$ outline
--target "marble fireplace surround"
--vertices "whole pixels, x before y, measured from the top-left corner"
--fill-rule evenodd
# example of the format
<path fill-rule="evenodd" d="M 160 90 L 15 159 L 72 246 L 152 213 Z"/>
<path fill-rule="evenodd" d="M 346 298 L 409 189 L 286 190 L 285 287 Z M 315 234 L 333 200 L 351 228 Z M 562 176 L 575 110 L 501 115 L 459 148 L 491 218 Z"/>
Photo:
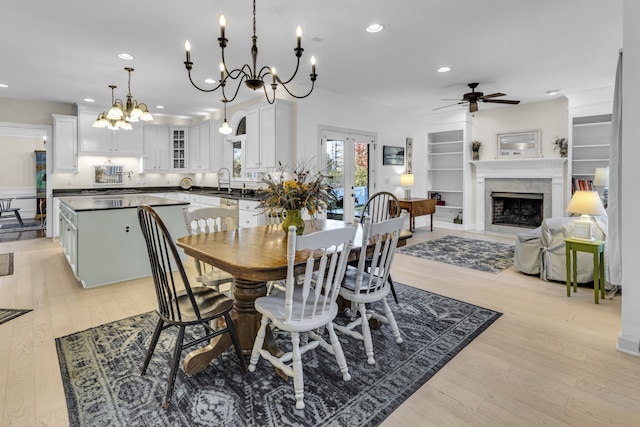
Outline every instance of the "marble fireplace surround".
<path fill-rule="evenodd" d="M 534 159 L 507 159 L 499 160 L 477 161 L 472 162 L 476 172 L 475 177 L 475 205 L 476 229 L 480 231 L 508 231 L 499 226 L 491 225 L 491 192 L 497 191 L 501 192 L 540 193 L 544 194 L 544 218 L 564 216 L 564 203 L 566 187 L 566 158 L 536 158 Z"/>

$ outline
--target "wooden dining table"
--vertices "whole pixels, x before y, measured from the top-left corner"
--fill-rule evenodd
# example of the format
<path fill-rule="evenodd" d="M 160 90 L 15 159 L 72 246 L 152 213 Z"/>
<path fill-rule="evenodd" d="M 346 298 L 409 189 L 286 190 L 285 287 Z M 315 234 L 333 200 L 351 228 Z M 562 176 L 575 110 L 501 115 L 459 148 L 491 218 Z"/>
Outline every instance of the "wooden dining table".
<path fill-rule="evenodd" d="M 192 235 L 178 238 L 176 244 L 188 255 L 230 273 L 234 279 L 234 307 L 231 313 L 244 354 L 250 354 L 260 324 L 261 314 L 256 311 L 254 304 L 256 298 L 266 295 L 268 281 L 283 280 L 287 275 L 287 243 L 286 234 L 280 224 L 274 224 L 249 228 Z M 217 337 L 205 347 L 194 350 L 184 358 L 184 371 L 190 376 L 205 369 L 212 360 L 232 345 L 229 335 L 224 334 Z M 304 234 L 322 230 L 353 227 L 351 223 L 335 220 L 316 220 L 306 221 Z M 356 260 L 360 254 L 362 226 L 358 225 L 358 229 L 353 247 L 350 253 L 350 260 Z M 282 354 L 269 329 L 265 338 L 265 346 L 274 355 Z M 305 250 L 296 254 L 294 276 L 304 272 Z M 411 233 L 405 230 L 401 234 L 398 246 L 404 246 Z"/>

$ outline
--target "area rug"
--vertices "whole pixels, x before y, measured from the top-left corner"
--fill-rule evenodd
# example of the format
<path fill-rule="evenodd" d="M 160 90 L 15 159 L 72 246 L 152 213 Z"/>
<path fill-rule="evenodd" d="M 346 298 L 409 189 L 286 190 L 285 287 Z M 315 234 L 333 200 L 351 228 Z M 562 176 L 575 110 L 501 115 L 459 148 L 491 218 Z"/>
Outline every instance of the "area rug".
<path fill-rule="evenodd" d="M 21 227 L 19 223 L 1 224 L 0 227 L 0 233 L 9 233 L 29 231 L 42 230 L 44 229 L 44 225 L 39 222 L 35 222 L 31 223 L 24 223 L 24 227 Z"/>
<path fill-rule="evenodd" d="M 0 324 L 2 324 L 18 317 L 22 315 L 31 311 L 33 310 L 29 309 L 8 309 L 0 308 Z"/>
<path fill-rule="evenodd" d="M 400 253 L 413 256 L 492 273 L 498 273 L 513 265 L 514 251 L 514 245 L 496 242 L 464 238 L 449 235 L 433 240 L 422 242 L 414 245 L 398 248 L 396 253 Z"/>
<path fill-rule="evenodd" d="M 14 253 L 4 253 L 0 255 L 0 276 L 13 275 L 13 265 Z"/>
<path fill-rule="evenodd" d="M 139 375 L 147 346 L 156 322 L 156 313 L 146 313 L 56 339 L 56 344 L 71 426 L 103 426 L 107 425 L 156 426 L 377 426 L 414 392 L 502 314 L 497 312 L 400 284 L 395 285 L 401 304 L 392 306 L 404 340 L 399 346 L 385 327 L 372 331 L 376 365 L 367 364 L 362 342 L 339 334 L 352 379 L 344 382 L 333 357 L 321 348 L 304 354 L 305 409 L 296 411 L 292 380 L 284 382 L 262 358 L 255 372 L 243 374 L 234 352 L 230 349 L 213 361 L 207 369 L 189 378 L 179 369 L 169 411 L 162 408 L 175 332 L 164 331 L 145 376 Z M 349 319 L 342 314 L 336 321 L 343 323 Z M 277 339 L 284 348 L 285 339 Z"/>

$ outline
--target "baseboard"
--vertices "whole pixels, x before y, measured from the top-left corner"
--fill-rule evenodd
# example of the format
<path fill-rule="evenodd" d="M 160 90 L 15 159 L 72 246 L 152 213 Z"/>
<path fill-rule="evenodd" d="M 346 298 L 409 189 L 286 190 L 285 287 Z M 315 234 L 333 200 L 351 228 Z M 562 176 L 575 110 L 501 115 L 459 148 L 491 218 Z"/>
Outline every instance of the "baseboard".
<path fill-rule="evenodd" d="M 617 350 L 631 355 L 640 356 L 640 336 L 636 336 L 622 335 L 622 334 L 618 336 Z"/>

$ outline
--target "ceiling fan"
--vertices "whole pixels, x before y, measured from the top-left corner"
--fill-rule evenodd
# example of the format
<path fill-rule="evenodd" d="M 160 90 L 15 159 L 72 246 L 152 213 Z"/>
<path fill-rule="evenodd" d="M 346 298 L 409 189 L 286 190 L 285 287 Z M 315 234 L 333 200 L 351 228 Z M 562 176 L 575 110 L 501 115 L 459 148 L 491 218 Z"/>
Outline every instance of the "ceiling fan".
<path fill-rule="evenodd" d="M 476 92 L 475 89 L 480 83 L 470 83 L 467 85 L 471 88 L 471 92 L 464 94 L 461 100 L 456 100 L 456 103 L 434 109 L 434 111 L 437 110 L 455 105 L 469 104 L 469 112 L 472 113 L 478 111 L 478 101 L 491 103 L 514 104 L 520 104 L 519 100 L 492 99 L 497 97 L 506 96 L 504 93 L 495 93 L 484 95 L 483 92 Z"/>

